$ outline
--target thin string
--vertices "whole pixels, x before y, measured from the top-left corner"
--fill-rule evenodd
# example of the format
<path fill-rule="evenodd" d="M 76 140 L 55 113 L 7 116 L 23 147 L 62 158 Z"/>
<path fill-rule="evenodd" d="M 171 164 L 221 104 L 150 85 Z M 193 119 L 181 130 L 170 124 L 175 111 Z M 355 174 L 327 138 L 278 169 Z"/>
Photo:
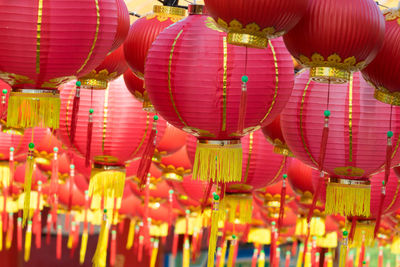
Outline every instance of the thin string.
<path fill-rule="evenodd" d="M 329 110 L 330 96 L 330 92 L 331 82 L 329 79 L 328 84 L 328 89 L 327 104 L 326 109 Z"/>
<path fill-rule="evenodd" d="M 244 73 L 246 76 L 247 72 L 247 68 L 248 54 L 248 47 L 245 47 L 245 69 Z"/>
<path fill-rule="evenodd" d="M 391 105 L 390 114 L 389 129 L 391 132 L 392 128 L 392 119 L 393 105 Z"/>

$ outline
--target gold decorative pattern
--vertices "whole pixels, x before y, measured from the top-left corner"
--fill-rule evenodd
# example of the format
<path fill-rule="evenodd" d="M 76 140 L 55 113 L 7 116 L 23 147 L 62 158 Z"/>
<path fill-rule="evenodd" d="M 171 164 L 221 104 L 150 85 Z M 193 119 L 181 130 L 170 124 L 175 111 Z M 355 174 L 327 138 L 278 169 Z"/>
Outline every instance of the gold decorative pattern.
<path fill-rule="evenodd" d="M 42 83 L 41 87 L 44 88 L 51 88 L 55 89 L 59 87 L 64 83 L 65 83 L 70 80 L 74 79 L 74 77 L 72 76 L 65 76 L 67 77 L 62 77 L 54 78 L 48 81 Z"/>
<path fill-rule="evenodd" d="M 244 180 L 245 184 L 247 181 L 250 165 L 251 159 L 253 148 L 253 144 L 254 138 L 253 133 L 250 133 L 249 138 L 248 156 L 246 167 L 245 175 L 243 180 Z"/>
<path fill-rule="evenodd" d="M 315 82 L 321 83 L 325 83 L 340 84 L 347 83 L 350 78 L 351 74 L 351 72 L 346 70 L 342 70 L 337 68 L 327 67 L 312 67 L 310 70 L 310 74 L 309 74 Z"/>
<path fill-rule="evenodd" d="M 375 89 L 374 97 L 379 101 L 388 104 L 398 106 L 400 106 L 400 92 L 392 92 L 383 87 L 378 87 L 372 84 L 375 88 Z"/>
<path fill-rule="evenodd" d="M 94 39 L 91 48 L 87 57 L 82 66 L 78 69 L 77 74 L 78 74 L 82 71 L 89 61 L 94 51 L 98 38 L 99 31 L 100 27 L 100 15 L 99 0 L 95 0 L 96 12 L 96 29 Z"/>
<path fill-rule="evenodd" d="M 99 163 L 117 163 L 119 161 L 117 157 L 107 155 L 103 155 L 101 156 L 95 156 L 94 158 L 94 162 Z"/>
<path fill-rule="evenodd" d="M 351 75 L 349 83 L 349 111 L 348 109 L 349 115 L 349 158 L 349 162 L 352 162 L 353 160 L 353 76 Z"/>
<path fill-rule="evenodd" d="M 185 17 L 187 14 L 186 9 L 178 7 L 168 6 L 154 5 L 153 8 L 153 12 L 156 13 L 166 15 L 170 15 L 174 16 Z"/>
<path fill-rule="evenodd" d="M 43 4 L 43 0 L 39 0 L 38 3 L 38 9 L 37 28 L 37 32 L 36 55 L 36 73 L 39 74 L 40 72 L 40 58 L 41 40 L 41 26 L 42 22 Z"/>
<path fill-rule="evenodd" d="M 12 86 L 23 84 L 35 84 L 35 81 L 30 78 L 26 76 L 13 73 L 1 72 L 0 73 L 0 79 L 4 81 Z"/>
<path fill-rule="evenodd" d="M 397 22 L 400 26 L 400 10 L 397 8 L 393 8 L 382 11 L 384 16 L 385 16 L 385 20 L 388 21 L 397 20 Z"/>
<path fill-rule="evenodd" d="M 362 177 L 365 172 L 363 169 L 351 166 L 347 166 L 343 167 L 338 167 L 334 169 L 334 172 L 336 175 L 350 177 Z"/>
<path fill-rule="evenodd" d="M 252 190 L 253 188 L 253 186 L 245 184 L 232 184 L 228 186 L 230 190 L 235 190 L 248 192 Z"/>
<path fill-rule="evenodd" d="M 213 30 L 220 32 L 224 32 L 224 29 L 218 25 L 212 17 L 208 17 L 205 19 L 205 23 L 206 27 L 207 27 Z"/>
<path fill-rule="evenodd" d="M 223 61 L 223 105 L 222 124 L 222 131 L 226 131 L 226 122 L 227 100 L 227 66 L 228 58 L 227 60 L 228 54 L 227 56 L 228 51 L 227 46 L 227 41 L 226 37 L 223 37 L 223 56 L 224 54 Z"/>
<path fill-rule="evenodd" d="M 268 39 L 264 37 L 260 37 L 260 36 L 242 33 L 228 32 L 227 39 L 228 37 L 228 43 L 230 44 L 249 47 L 252 48 L 260 48 L 262 49 L 267 47 L 268 43 Z"/>
<path fill-rule="evenodd" d="M 94 89 L 106 89 L 109 81 L 113 80 L 113 79 L 117 78 L 118 74 L 119 73 L 115 72 L 109 73 L 108 69 L 104 69 L 98 72 L 96 70 L 92 70 L 90 73 L 79 79 L 81 82 L 83 88 Z"/>
<path fill-rule="evenodd" d="M 107 87 L 104 94 L 104 100 L 103 117 L 103 126 L 102 143 L 102 151 L 104 154 L 104 150 L 106 138 L 107 125 L 108 113 L 109 88 Z"/>
<path fill-rule="evenodd" d="M 276 102 L 277 94 L 278 96 L 279 80 L 279 74 L 278 61 L 274 47 L 271 41 L 269 41 L 269 47 L 271 50 L 273 57 L 274 61 L 275 73 L 275 90 L 272 102 L 271 103 L 267 112 L 263 118 L 260 122 L 261 125 L 267 118 L 271 112 Z"/>
<path fill-rule="evenodd" d="M 296 58 L 301 64 L 307 67 L 328 67 L 335 68 L 348 71 L 357 71 L 365 67 L 366 65 L 365 61 L 357 62 L 355 56 L 344 59 L 344 60 L 336 53 L 329 56 L 325 59 L 321 54 L 315 53 L 309 58 L 304 55 L 300 55 L 299 58 Z"/>
<path fill-rule="evenodd" d="M 299 122 L 300 135 L 303 146 L 304 149 L 307 154 L 312 162 L 314 163 L 317 168 L 318 166 L 318 164 L 311 154 L 306 143 L 304 133 L 303 125 L 304 121 L 303 122 L 304 108 L 305 100 L 308 88 L 312 80 L 313 79 L 309 79 L 304 89 L 302 98 L 301 103 L 299 117 L 300 115 Z"/>

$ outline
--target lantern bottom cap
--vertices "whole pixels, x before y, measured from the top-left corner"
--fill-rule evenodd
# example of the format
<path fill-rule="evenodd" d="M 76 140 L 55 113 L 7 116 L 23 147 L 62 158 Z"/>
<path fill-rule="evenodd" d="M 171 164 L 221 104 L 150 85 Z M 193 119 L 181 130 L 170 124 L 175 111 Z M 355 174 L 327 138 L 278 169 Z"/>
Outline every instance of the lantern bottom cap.
<path fill-rule="evenodd" d="M 3 133 L 7 133 L 9 134 L 23 136 L 24 134 L 24 129 L 22 128 L 7 127 L 7 122 L 3 120 L 0 120 L 1 130 Z"/>
<path fill-rule="evenodd" d="M 183 176 L 175 172 L 167 172 L 162 174 L 162 178 L 169 181 L 176 181 L 180 182 L 183 181 Z"/>
<path fill-rule="evenodd" d="M 107 80 L 91 78 L 80 78 L 79 80 L 81 83 L 82 88 L 89 89 L 99 90 L 103 90 L 107 89 L 108 85 L 108 81 Z"/>
<path fill-rule="evenodd" d="M 224 197 L 221 201 L 221 205 L 220 209 L 228 210 L 228 217 L 227 219 L 230 223 L 243 224 L 251 223 L 252 218 L 252 214 L 253 198 L 251 193 L 236 193 L 232 194 L 226 193 Z"/>
<path fill-rule="evenodd" d="M 229 32 L 228 33 L 227 38 L 227 42 L 230 44 L 235 45 L 262 49 L 267 47 L 268 45 L 268 38 L 257 35 L 247 33 Z"/>
<path fill-rule="evenodd" d="M 293 153 L 291 151 L 287 146 L 288 145 L 274 145 L 274 153 L 286 156 L 293 157 L 294 157 Z"/>
<path fill-rule="evenodd" d="M 8 106 L 6 127 L 13 128 L 30 128 L 37 127 L 59 129 L 60 105 L 59 90 L 51 89 L 13 89 L 10 95 Z"/>
<path fill-rule="evenodd" d="M 153 113 L 157 112 L 156 111 L 153 105 L 150 100 L 146 97 L 145 97 L 143 102 L 143 106 L 142 109 L 147 112 Z"/>
<path fill-rule="evenodd" d="M 350 80 L 351 74 L 351 72 L 347 70 L 344 70 L 333 67 L 312 67 L 310 70 L 310 78 L 314 81 L 320 83 L 324 83 L 341 84 L 346 83 Z"/>
<path fill-rule="evenodd" d="M 339 214 L 345 216 L 357 216 L 369 218 L 370 214 L 370 200 L 371 188 L 369 180 L 356 180 L 337 178 L 330 178 L 326 188 L 326 201 L 325 210 L 326 214 Z"/>
<path fill-rule="evenodd" d="M 398 106 L 400 106 L 400 93 L 398 92 L 391 92 L 386 89 L 380 88 L 376 88 L 375 90 L 374 97 L 379 101 L 388 104 Z"/>

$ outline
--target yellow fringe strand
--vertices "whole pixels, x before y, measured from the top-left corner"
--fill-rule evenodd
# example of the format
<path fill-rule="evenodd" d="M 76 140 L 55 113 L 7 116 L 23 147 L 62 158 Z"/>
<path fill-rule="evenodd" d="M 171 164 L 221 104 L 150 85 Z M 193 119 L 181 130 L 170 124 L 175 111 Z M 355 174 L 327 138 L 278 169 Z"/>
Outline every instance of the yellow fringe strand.
<path fill-rule="evenodd" d="M 92 262 L 94 267 L 106 267 L 107 251 L 109 235 L 109 231 L 110 225 L 108 221 L 107 214 L 105 210 L 104 217 L 104 218 L 101 225 L 101 228 L 99 236 L 95 253 L 93 257 Z"/>
<path fill-rule="evenodd" d="M 119 209 L 121 205 L 121 201 L 123 194 L 126 174 L 125 173 L 125 169 L 111 170 L 106 170 L 97 168 L 93 168 L 91 173 L 91 177 L 89 185 L 89 195 L 92 199 L 91 208 L 95 209 L 100 207 L 102 198 L 104 197 L 105 208 L 112 210 L 114 206 L 114 198 L 117 198 L 117 204 L 115 208 Z"/>
<path fill-rule="evenodd" d="M 371 190 L 370 185 L 347 185 L 336 183 L 331 183 L 331 182 L 327 184 L 326 193 L 326 201 L 325 210 L 326 214 L 340 214 L 344 216 L 358 216 L 368 218 L 370 215 L 370 200 Z"/>
<path fill-rule="evenodd" d="M 136 221 L 133 219 L 131 219 L 130 222 L 128 235 L 127 239 L 126 248 L 128 250 L 132 248 L 134 240 L 135 233 L 135 229 Z"/>
<path fill-rule="evenodd" d="M 190 245 L 189 240 L 187 237 L 184 242 L 183 251 L 183 260 L 182 267 L 189 267 L 190 265 Z"/>
<path fill-rule="evenodd" d="M 235 252 L 236 239 L 232 239 L 234 240 L 231 240 L 229 250 L 228 258 L 227 267 L 234 267 L 233 264 L 233 263 Z"/>
<path fill-rule="evenodd" d="M 396 236 L 393 237 L 393 240 L 391 246 L 391 251 L 394 255 L 395 254 L 399 255 L 400 253 L 400 237 L 396 235 Z"/>
<path fill-rule="evenodd" d="M 209 243 L 208 256 L 208 262 L 207 266 L 210 267 L 214 267 L 215 255 L 217 245 L 218 233 L 218 224 L 225 214 L 225 210 L 223 208 L 219 207 L 219 199 L 218 195 L 215 195 L 214 198 L 213 208 L 211 222 L 211 226 Z"/>
<path fill-rule="evenodd" d="M 240 182 L 242 173 L 242 147 L 240 143 L 236 144 L 228 144 L 222 145 L 218 144 L 198 143 L 197 146 L 193 168 L 193 179 L 198 179 L 204 181 L 212 181 L 216 183 Z"/>
<path fill-rule="evenodd" d="M 31 194 L 32 178 L 34 167 L 34 159 L 32 155 L 28 155 L 25 167 L 25 171 L 24 190 L 25 195 L 24 199 L 23 218 L 23 226 L 24 228 L 27 218 L 28 220 L 29 214 L 29 210 L 31 207 L 30 203 L 31 199 Z M 35 209 L 36 207 L 32 208 Z M 32 151 L 28 152 L 29 153 Z"/>
<path fill-rule="evenodd" d="M 224 241 L 221 252 L 220 260 L 219 265 L 218 267 L 224 267 L 225 265 L 225 260 L 227 249 L 227 241 Z"/>
<path fill-rule="evenodd" d="M 339 267 L 345 267 L 346 265 L 347 258 L 348 244 L 348 235 L 347 231 L 344 231 L 343 236 L 343 240 L 340 248 L 339 257 Z"/>
<path fill-rule="evenodd" d="M 304 267 L 311 267 L 311 245 L 308 245 L 307 252 L 306 250 L 305 254 L 306 252 L 305 257 Z"/>
<path fill-rule="evenodd" d="M 252 219 L 252 214 L 253 200 L 252 195 L 242 194 L 226 194 L 224 198 L 222 199 L 221 203 L 221 207 L 229 210 L 228 217 L 228 221 L 231 223 L 237 223 L 237 219 L 239 219 L 241 224 L 246 224 L 251 223 Z"/>
<path fill-rule="evenodd" d="M 299 247 L 299 251 L 297 260 L 296 267 L 302 267 L 302 262 L 304 251 L 304 245 L 302 242 Z"/>
<path fill-rule="evenodd" d="M 310 223 L 310 235 L 312 236 L 316 236 L 320 237 L 325 235 L 325 219 L 321 217 L 312 217 Z M 303 217 L 301 217 L 297 219 L 296 224 L 295 235 L 299 236 L 303 236 L 307 235 L 307 218 Z"/>
<path fill-rule="evenodd" d="M 327 256 L 327 267 L 333 267 L 333 261 L 332 254 L 331 252 L 327 252 L 325 255 L 326 258 Z"/>
<path fill-rule="evenodd" d="M 155 266 L 157 259 L 159 243 L 159 240 L 157 239 L 155 239 L 153 243 L 153 247 L 151 255 L 150 266 L 151 267 L 155 267 Z M 182 266 L 185 267 L 185 265 Z M 183 265 L 185 262 L 184 260 L 184 262 Z"/>
<path fill-rule="evenodd" d="M 0 251 L 4 250 L 3 249 L 3 230 L 2 221 L 2 217 L 0 214 Z"/>
<path fill-rule="evenodd" d="M 258 267 L 264 267 L 265 265 L 265 254 L 264 250 L 261 250 L 258 261 Z"/>
<path fill-rule="evenodd" d="M 25 239 L 25 244 L 24 257 L 24 261 L 27 262 L 29 261 L 30 257 L 31 246 L 32 234 L 32 221 L 28 221 L 28 222 Z"/>
<path fill-rule="evenodd" d="M 336 248 L 338 244 L 338 241 L 337 232 L 330 232 L 332 233 L 327 233 L 325 236 L 321 237 L 317 237 L 317 247 L 326 248 Z"/>
<path fill-rule="evenodd" d="M 80 264 L 82 265 L 84 263 L 85 259 L 86 252 L 87 248 L 88 236 L 88 232 L 86 231 L 84 231 L 82 235 L 81 243 L 80 254 Z"/>
<path fill-rule="evenodd" d="M 248 235 L 247 242 L 250 243 L 266 245 L 269 245 L 271 242 L 271 233 L 270 229 L 266 228 L 250 228 Z"/>
<path fill-rule="evenodd" d="M 34 94 L 29 93 L 11 92 L 8 104 L 7 127 L 22 128 L 30 128 L 37 127 L 59 129 L 60 105 L 60 99 L 58 94 L 48 93 L 40 93 Z"/>
<path fill-rule="evenodd" d="M 9 162 L 7 161 L 0 161 L 0 181 L 3 187 L 3 188 L 11 186 L 10 185 L 10 173 Z"/>
<path fill-rule="evenodd" d="M 374 236 L 375 222 L 376 221 L 372 221 L 368 220 L 369 221 L 357 221 L 353 239 L 350 243 L 350 247 L 356 247 L 358 248 L 362 246 L 363 234 L 365 238 L 365 243 L 364 243 L 366 247 L 373 247 L 375 242 Z M 347 224 L 346 228 L 350 230 L 351 224 L 349 224 L 351 223 Z"/>

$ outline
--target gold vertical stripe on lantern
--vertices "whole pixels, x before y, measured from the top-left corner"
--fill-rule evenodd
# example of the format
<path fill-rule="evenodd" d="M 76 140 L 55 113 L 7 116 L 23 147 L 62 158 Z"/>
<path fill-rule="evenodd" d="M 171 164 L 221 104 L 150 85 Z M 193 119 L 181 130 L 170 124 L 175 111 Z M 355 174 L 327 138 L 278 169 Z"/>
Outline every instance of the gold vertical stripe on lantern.
<path fill-rule="evenodd" d="M 384 213 L 385 213 L 390 210 L 396 201 L 399 193 L 400 185 L 400 180 L 398 180 L 395 193 L 393 198 L 392 199 L 391 203 L 389 205 L 385 210 Z"/>
<path fill-rule="evenodd" d="M 227 102 L 227 64 L 228 60 L 227 58 L 228 56 L 227 41 L 226 37 L 223 37 L 223 82 L 223 103 L 222 122 L 222 131 L 226 131 L 226 120 Z"/>
<path fill-rule="evenodd" d="M 144 133 L 138 146 L 136 150 L 131 154 L 130 158 L 134 158 L 140 150 L 147 136 L 147 134 L 152 126 L 152 124 L 150 124 L 150 115 L 147 111 L 146 123 L 146 127 Z"/>
<path fill-rule="evenodd" d="M 175 47 L 177 42 L 181 35 L 183 31 L 183 28 L 177 35 L 175 38 L 171 48 L 169 59 L 168 70 L 168 86 L 171 103 L 172 103 L 174 110 L 182 124 L 186 127 L 188 127 L 188 126 L 181 116 L 179 112 L 175 103 L 172 91 L 172 84 L 171 79 L 172 67 L 172 63 Z"/>
<path fill-rule="evenodd" d="M 254 136 L 253 138 L 253 133 L 250 133 L 249 137 L 249 141 L 248 156 L 246 167 L 245 176 L 243 178 L 244 184 L 245 182 L 246 184 L 249 171 L 251 159 L 253 148 L 253 142 Z"/>
<path fill-rule="evenodd" d="M 41 40 L 41 26 L 42 22 L 43 4 L 43 0 L 39 0 L 38 3 L 38 9 L 37 28 L 37 35 L 36 54 L 36 73 L 39 74 L 40 72 L 40 58 Z"/>
<path fill-rule="evenodd" d="M 96 45 L 98 38 L 100 26 L 100 12 L 99 1 L 97 0 L 95 0 L 96 12 L 96 29 L 93 42 L 90 50 L 86 59 L 83 64 L 79 69 L 77 72 L 78 75 L 81 71 L 82 71 L 89 61 L 90 60 Z"/>
<path fill-rule="evenodd" d="M 352 162 L 353 160 L 353 128 L 352 130 L 353 120 L 352 116 L 353 112 L 353 75 L 350 76 L 349 87 L 349 119 L 348 117 L 349 121 L 349 162 Z"/>
<path fill-rule="evenodd" d="M 109 86 L 107 86 L 107 87 L 104 94 L 104 100 L 103 117 L 103 127 L 102 144 L 102 152 L 104 153 L 105 142 L 106 138 L 107 125 L 108 111 L 108 106 L 109 90 Z"/>
<path fill-rule="evenodd" d="M 269 184 L 270 185 L 272 185 L 276 183 L 277 179 L 281 177 L 281 174 L 286 164 L 287 157 L 285 157 L 287 156 L 283 157 L 280 168 L 279 169 L 275 176 L 271 181 Z"/>
<path fill-rule="evenodd" d="M 279 80 L 279 73 L 278 62 L 275 50 L 273 45 L 271 41 L 269 41 L 269 48 L 270 48 L 273 55 L 275 71 L 275 90 L 274 94 L 273 99 L 266 114 L 259 124 L 261 124 L 265 121 L 271 112 L 276 102 L 277 94 L 278 96 Z"/>

